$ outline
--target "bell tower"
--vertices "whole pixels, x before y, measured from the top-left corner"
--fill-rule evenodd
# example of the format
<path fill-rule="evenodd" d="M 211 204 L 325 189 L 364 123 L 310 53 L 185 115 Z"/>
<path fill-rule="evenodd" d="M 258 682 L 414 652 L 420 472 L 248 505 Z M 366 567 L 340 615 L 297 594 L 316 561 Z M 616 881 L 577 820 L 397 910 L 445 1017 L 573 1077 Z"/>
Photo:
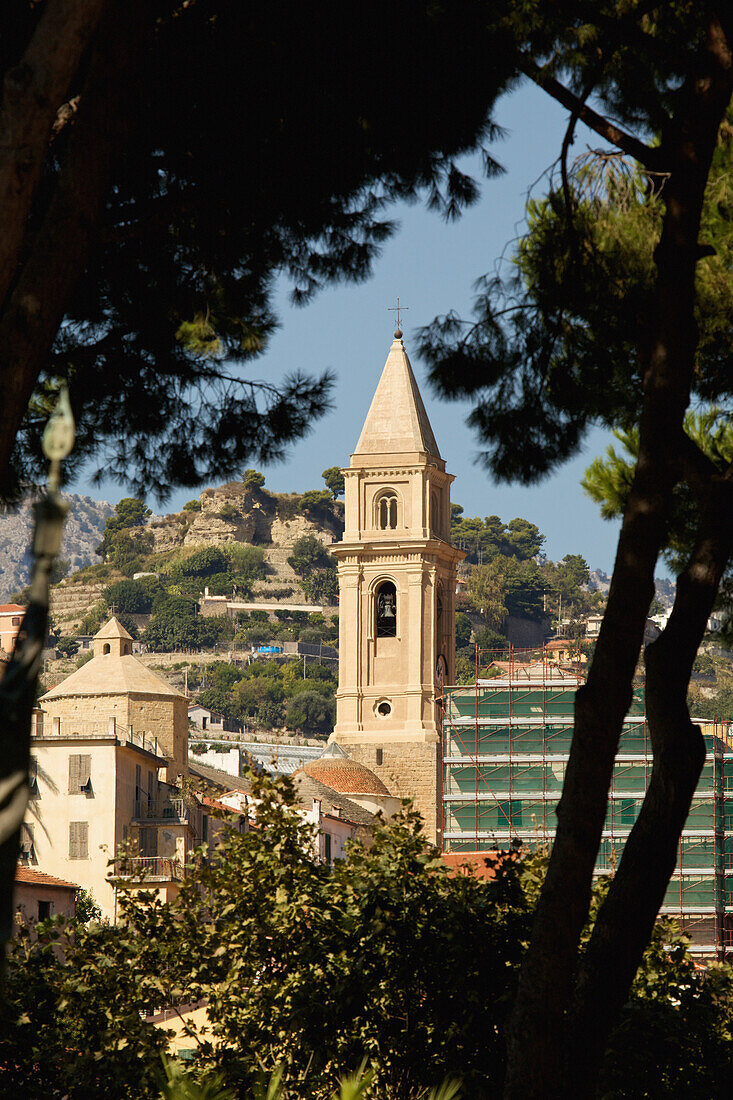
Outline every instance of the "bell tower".
<path fill-rule="evenodd" d="M 342 541 L 331 548 L 339 565 L 340 667 L 336 725 L 331 739 L 377 774 L 394 795 L 413 798 L 424 818 L 427 838 L 441 842 L 441 733 L 438 697 L 443 683 L 454 682 L 456 565 L 465 555 L 450 545 L 450 485 L 454 477 L 446 473 L 402 339 L 398 328 L 349 467 L 345 469 L 345 529 Z"/>

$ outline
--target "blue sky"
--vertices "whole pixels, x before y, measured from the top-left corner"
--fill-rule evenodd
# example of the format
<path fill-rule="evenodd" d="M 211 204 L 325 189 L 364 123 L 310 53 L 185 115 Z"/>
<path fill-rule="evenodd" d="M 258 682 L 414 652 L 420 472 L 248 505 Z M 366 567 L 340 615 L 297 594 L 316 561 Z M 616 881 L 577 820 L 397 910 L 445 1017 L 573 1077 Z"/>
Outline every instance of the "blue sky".
<path fill-rule="evenodd" d="M 391 343 L 395 315 L 386 311 L 398 296 L 409 309 L 402 323 L 405 341 L 441 452 L 455 478 L 453 499 L 464 506 L 466 516 L 497 514 L 507 521 L 518 515 L 535 522 L 547 538 L 545 550 L 555 560 L 567 553 L 581 553 L 592 567 L 611 571 L 619 525 L 600 520 L 597 507 L 583 494 L 579 483 L 587 463 L 604 449 L 611 437 L 608 432 L 593 431 L 582 454 L 536 487 L 497 485 L 475 461 L 479 443 L 464 422 L 470 408 L 466 404 L 438 402 L 428 389 L 424 367 L 415 353 L 414 331 L 451 307 L 467 317 L 471 307 L 474 279 L 493 269 L 499 256 L 522 228 L 527 190 L 557 158 L 566 124 L 566 113 L 536 88 L 528 85 L 504 100 L 496 116 L 507 136 L 491 150 L 507 171 L 500 178 L 483 182 L 481 199 L 456 222 L 448 224 L 422 206 L 398 207 L 389 214 L 400 222 L 400 229 L 386 245 L 370 279 L 361 285 L 338 286 L 323 293 L 310 305 L 298 309 L 289 304 L 287 283 L 278 286 L 277 305 L 282 324 L 266 355 L 254 365 L 252 374 L 273 381 L 295 370 L 315 374 L 328 367 L 337 373 L 333 410 L 314 426 L 312 433 L 293 447 L 284 462 L 262 468 L 272 491 L 299 491 L 323 487 L 321 472 L 327 466 L 348 464 Z M 129 492 L 110 482 L 96 488 L 82 476 L 72 490 L 115 502 Z M 598 142 L 588 131 L 579 126 L 574 153 Z M 195 493 L 189 490 L 172 496 L 165 509 L 176 510 Z M 468 159 L 462 167 L 478 176 L 478 164 Z"/>

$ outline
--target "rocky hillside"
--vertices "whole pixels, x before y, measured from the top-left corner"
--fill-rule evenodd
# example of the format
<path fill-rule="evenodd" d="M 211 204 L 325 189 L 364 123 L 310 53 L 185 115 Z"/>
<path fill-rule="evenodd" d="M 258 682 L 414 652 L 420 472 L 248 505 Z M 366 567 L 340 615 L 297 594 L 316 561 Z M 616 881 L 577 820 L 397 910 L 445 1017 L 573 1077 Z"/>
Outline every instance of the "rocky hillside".
<path fill-rule="evenodd" d="M 114 512 L 112 507 L 107 501 L 98 501 L 85 496 L 72 494 L 64 496 L 71 506 L 66 520 L 60 560 L 68 564 L 68 571 L 72 572 L 99 560 L 95 551 L 100 542 L 106 519 Z M 22 589 L 29 582 L 31 562 L 30 547 L 33 527 L 32 504 L 26 503 L 15 513 L 0 515 L 0 602 L 7 601 L 10 595 Z"/>
<path fill-rule="evenodd" d="M 327 544 L 340 537 L 342 526 L 331 508 L 314 508 L 305 513 L 300 506 L 301 498 L 296 494 L 272 494 L 259 488 L 249 488 L 237 481 L 219 487 L 204 490 L 198 499 L 198 507 L 152 520 L 143 530 L 153 535 L 155 552 L 164 552 L 182 547 L 194 547 L 238 542 L 260 546 L 290 549 L 296 540 L 305 535 L 314 534 Z"/>
<path fill-rule="evenodd" d="M 260 487 L 249 487 L 240 482 L 233 482 L 219 487 L 206 489 L 180 512 L 162 516 L 152 516 L 144 526 L 127 528 L 121 533 L 139 547 L 141 553 L 131 561 L 122 562 L 116 558 L 69 576 L 52 590 L 52 615 L 65 632 L 76 630 L 85 616 L 98 602 L 107 585 L 139 571 L 168 571 L 172 565 L 204 547 L 237 544 L 261 548 L 264 558 L 264 574 L 253 584 L 252 599 L 275 604 L 286 600 L 306 601 L 297 578 L 287 560 L 296 541 L 304 536 L 312 535 L 326 546 L 340 538 L 342 527 L 341 517 L 343 504 L 329 500 L 313 500 L 313 495 L 327 498 L 329 494 L 309 494 L 311 499 L 294 494 L 272 494 Z M 102 539 L 99 531 L 95 545 Z"/>

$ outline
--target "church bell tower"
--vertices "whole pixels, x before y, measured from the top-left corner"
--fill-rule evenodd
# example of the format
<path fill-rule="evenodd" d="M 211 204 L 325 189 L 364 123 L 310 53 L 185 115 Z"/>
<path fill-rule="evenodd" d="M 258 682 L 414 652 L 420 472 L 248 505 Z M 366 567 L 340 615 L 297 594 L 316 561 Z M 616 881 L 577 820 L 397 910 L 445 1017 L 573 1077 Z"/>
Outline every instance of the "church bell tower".
<path fill-rule="evenodd" d="M 441 843 L 441 730 L 438 698 L 443 684 L 454 682 L 456 565 L 465 556 L 450 545 L 450 484 L 454 479 L 445 470 L 398 327 L 349 468 L 342 470 L 345 478 L 345 529 L 342 541 L 331 548 L 339 567 L 340 667 L 336 725 L 331 739 L 377 774 L 394 795 L 413 798 L 424 819 L 427 838 Z"/>

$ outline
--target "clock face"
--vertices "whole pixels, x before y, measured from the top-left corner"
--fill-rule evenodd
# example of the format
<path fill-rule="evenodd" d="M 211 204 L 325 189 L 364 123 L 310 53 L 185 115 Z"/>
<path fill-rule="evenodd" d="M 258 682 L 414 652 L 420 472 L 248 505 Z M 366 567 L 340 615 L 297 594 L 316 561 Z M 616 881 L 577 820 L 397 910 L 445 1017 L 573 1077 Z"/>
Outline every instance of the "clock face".
<path fill-rule="evenodd" d="M 441 690 L 447 679 L 447 663 L 445 658 L 441 653 L 436 660 L 436 684 Z"/>

